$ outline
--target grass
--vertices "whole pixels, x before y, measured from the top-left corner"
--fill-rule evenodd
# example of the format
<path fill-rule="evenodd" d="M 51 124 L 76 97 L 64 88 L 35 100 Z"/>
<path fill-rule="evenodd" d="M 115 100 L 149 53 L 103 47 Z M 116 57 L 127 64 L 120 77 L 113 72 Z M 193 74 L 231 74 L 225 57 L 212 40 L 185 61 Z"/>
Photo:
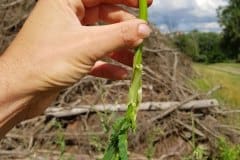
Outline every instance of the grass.
<path fill-rule="evenodd" d="M 223 88 L 215 93 L 214 92 L 213 97 L 219 100 L 222 104 L 226 104 L 230 105 L 235 109 L 240 107 L 240 64 L 228 63 L 220 63 L 218 64 L 209 65 L 201 64 L 194 64 L 194 68 L 196 72 L 197 72 L 199 76 L 193 80 L 193 84 L 195 88 L 203 92 L 206 92 L 212 88 L 217 85 L 219 85 L 223 86 Z"/>
<path fill-rule="evenodd" d="M 240 154 L 240 145 L 237 145 L 233 146 L 227 142 L 224 138 L 221 138 L 218 143 L 218 147 L 219 147 L 218 149 L 220 154 L 219 155 L 218 159 L 223 160 L 239 160 Z"/>
<path fill-rule="evenodd" d="M 192 132 L 192 136 L 192 140 L 188 142 L 190 143 L 189 144 L 192 146 L 193 152 L 189 155 L 185 157 L 184 156 L 182 160 L 206 160 L 207 158 L 205 156 L 205 150 L 203 146 L 197 144 L 196 141 L 196 137 L 195 132 Z M 191 113 L 192 123 L 192 131 L 195 129 L 195 122 L 193 113 Z"/>
<path fill-rule="evenodd" d="M 202 64 L 194 64 L 193 66 L 195 70 L 198 74 L 197 78 L 193 79 L 192 83 L 197 90 L 204 92 L 206 92 L 210 90 L 215 86 L 219 85 L 223 86 L 223 88 L 215 92 L 212 96 L 212 97 L 217 99 L 221 104 L 230 107 L 230 109 L 240 109 L 240 64 L 228 63 L 221 63 L 217 64 L 208 65 Z M 232 125 L 240 127 L 240 116 L 237 114 L 233 114 L 223 121 L 225 122 Z"/>
<path fill-rule="evenodd" d="M 58 120 L 54 120 L 54 125 L 57 129 L 56 137 L 57 135 L 55 142 L 58 146 L 60 151 L 59 160 L 74 160 L 73 156 L 71 155 L 66 156 L 65 154 L 66 150 L 66 145 L 65 141 L 64 130 L 62 126 L 61 122 L 57 121 Z"/>

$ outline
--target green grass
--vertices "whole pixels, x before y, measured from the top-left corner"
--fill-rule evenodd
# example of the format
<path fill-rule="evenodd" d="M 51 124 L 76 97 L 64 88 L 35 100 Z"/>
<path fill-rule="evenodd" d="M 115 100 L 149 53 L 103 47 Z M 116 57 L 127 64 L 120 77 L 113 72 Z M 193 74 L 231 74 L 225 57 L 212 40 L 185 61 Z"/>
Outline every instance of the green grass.
<path fill-rule="evenodd" d="M 239 160 L 240 154 L 240 145 L 232 145 L 227 142 L 224 138 L 221 138 L 218 143 L 218 149 L 220 154 L 219 154 L 217 159 L 224 160 Z"/>
<path fill-rule="evenodd" d="M 223 88 L 214 93 L 213 96 L 214 98 L 218 99 L 221 103 L 233 106 L 234 108 L 238 107 L 239 109 L 240 105 L 240 64 L 228 63 L 220 63 L 218 64 L 209 65 L 201 64 L 195 64 L 193 65 L 195 70 L 198 74 L 199 76 L 193 80 L 193 84 L 195 88 L 203 92 L 207 92 L 215 86 L 219 85 L 223 86 Z"/>
<path fill-rule="evenodd" d="M 198 75 L 192 82 L 195 88 L 202 92 L 206 92 L 212 89 L 214 86 L 221 85 L 223 86 L 223 88 L 214 93 L 212 96 L 217 99 L 222 103 L 228 106 L 232 107 L 232 109 L 240 109 L 240 64 L 234 63 L 221 63 L 208 65 L 204 64 L 199 64 L 195 63 L 193 66 Z M 240 145 L 234 145 L 229 143 L 224 139 L 220 139 L 218 145 L 218 149 L 219 153 L 216 159 L 223 160 L 238 160 L 240 155 Z M 240 126 L 239 124 L 240 120 L 240 116 L 234 114 L 223 120 L 231 125 L 236 126 Z"/>

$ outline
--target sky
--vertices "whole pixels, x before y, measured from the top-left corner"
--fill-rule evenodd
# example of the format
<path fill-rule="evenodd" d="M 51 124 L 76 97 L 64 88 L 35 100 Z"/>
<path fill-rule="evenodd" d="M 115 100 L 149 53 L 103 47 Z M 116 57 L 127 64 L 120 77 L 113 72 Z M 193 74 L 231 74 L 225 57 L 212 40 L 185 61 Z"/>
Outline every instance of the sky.
<path fill-rule="evenodd" d="M 195 29 L 206 32 L 220 32 L 221 28 L 218 23 L 216 9 L 220 6 L 224 6 L 228 4 L 228 0 L 154 0 L 153 4 L 149 10 L 150 21 L 154 23 L 159 27 L 162 32 L 169 32 L 180 31 L 187 32 Z"/>

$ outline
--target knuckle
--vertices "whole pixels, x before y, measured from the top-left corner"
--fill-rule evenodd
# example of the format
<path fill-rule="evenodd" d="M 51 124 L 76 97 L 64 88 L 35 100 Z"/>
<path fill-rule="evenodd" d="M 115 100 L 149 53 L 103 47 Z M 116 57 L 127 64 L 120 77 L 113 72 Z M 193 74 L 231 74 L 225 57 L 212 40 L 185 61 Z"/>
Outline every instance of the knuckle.
<path fill-rule="evenodd" d="M 136 43 L 139 39 L 136 29 L 135 25 L 131 24 L 125 24 L 121 26 L 121 37 L 124 44 L 126 46 L 132 47 L 135 46 Z"/>
<path fill-rule="evenodd" d="M 119 10 L 118 13 L 121 18 L 124 19 L 125 15 L 126 17 L 126 12 L 123 10 Z"/>

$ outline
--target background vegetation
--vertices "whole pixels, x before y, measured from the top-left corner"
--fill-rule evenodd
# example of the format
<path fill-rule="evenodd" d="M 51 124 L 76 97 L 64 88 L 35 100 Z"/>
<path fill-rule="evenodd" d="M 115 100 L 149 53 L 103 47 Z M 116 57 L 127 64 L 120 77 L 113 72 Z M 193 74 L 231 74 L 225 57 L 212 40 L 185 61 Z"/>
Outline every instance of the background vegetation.
<path fill-rule="evenodd" d="M 222 47 L 223 50 L 227 53 L 228 57 L 240 60 L 240 16 L 240 1 L 238 0 L 229 0 L 229 5 L 226 7 L 222 7 L 218 9 L 218 12 L 219 22 L 223 28 Z"/>
<path fill-rule="evenodd" d="M 187 33 L 181 33 L 175 34 L 173 38 L 173 42 L 182 52 L 187 54 L 188 56 L 192 57 L 193 61 L 197 62 L 214 63 L 219 62 L 223 62 L 227 60 L 232 60 L 240 62 L 240 0 L 229 0 L 229 5 L 225 7 L 222 7 L 217 10 L 220 25 L 223 29 L 222 33 L 204 33 L 196 31 L 197 30 Z"/>
<path fill-rule="evenodd" d="M 198 62 L 212 63 L 221 62 L 225 61 L 228 57 L 222 49 L 221 47 L 221 43 L 222 35 L 217 33 L 205 33 L 196 31 L 192 31 L 192 32 L 186 34 L 182 34 L 174 37 L 174 44 L 184 53 L 191 57 L 192 57 L 193 61 Z"/>
<path fill-rule="evenodd" d="M 206 92 L 210 90 L 212 88 L 219 85 L 223 87 L 222 88 L 214 93 L 213 96 L 214 98 L 218 99 L 221 103 L 230 105 L 234 108 L 240 106 L 239 89 L 240 91 L 240 64 L 222 63 L 217 63 L 215 64 L 208 65 L 204 64 L 194 64 L 193 66 L 198 75 L 197 77 L 193 79 L 193 84 L 195 88 L 202 92 Z"/>

